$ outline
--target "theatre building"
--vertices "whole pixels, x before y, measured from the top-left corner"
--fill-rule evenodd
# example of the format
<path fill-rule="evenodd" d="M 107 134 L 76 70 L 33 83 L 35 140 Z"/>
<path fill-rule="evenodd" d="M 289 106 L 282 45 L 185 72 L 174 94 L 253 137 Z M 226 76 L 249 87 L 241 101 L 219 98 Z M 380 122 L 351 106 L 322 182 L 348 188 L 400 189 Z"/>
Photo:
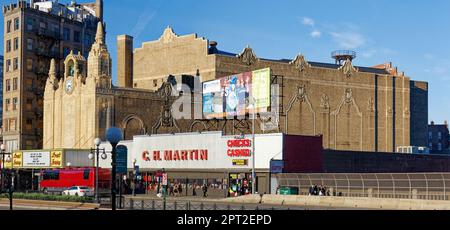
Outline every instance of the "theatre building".
<path fill-rule="evenodd" d="M 150 182 L 159 171 L 165 170 L 170 180 L 197 181 L 208 180 L 208 183 L 215 183 L 233 186 L 236 182 L 243 183 L 247 181 L 250 189 L 253 163 L 252 158 L 253 141 L 251 135 L 241 136 L 225 136 L 220 132 L 209 132 L 205 133 L 186 133 L 170 135 L 135 136 L 133 140 L 120 143 L 128 147 L 128 168 L 134 168 L 139 167 L 139 173 L 145 182 Z M 257 193 L 268 193 L 270 185 L 270 166 L 272 160 L 282 160 L 285 154 L 294 154 L 307 150 L 313 146 L 317 148 L 314 152 L 321 153 L 321 137 L 290 136 L 278 134 L 255 135 L 255 161 Z M 110 161 L 101 161 L 101 167 L 108 168 L 112 165 Z M 302 143 L 316 141 L 317 145 L 298 145 Z M 112 147 L 106 143 L 102 145 L 109 151 Z M 310 166 L 316 164 L 309 159 L 305 159 Z M 300 164 L 299 167 L 307 167 L 306 164 Z"/>

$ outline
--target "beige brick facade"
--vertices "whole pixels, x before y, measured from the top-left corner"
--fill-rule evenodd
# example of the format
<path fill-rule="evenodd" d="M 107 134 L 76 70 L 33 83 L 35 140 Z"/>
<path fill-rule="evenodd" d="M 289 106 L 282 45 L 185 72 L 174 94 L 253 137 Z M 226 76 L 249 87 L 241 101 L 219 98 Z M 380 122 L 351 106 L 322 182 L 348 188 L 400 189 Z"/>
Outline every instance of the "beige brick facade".
<path fill-rule="evenodd" d="M 218 51 L 214 45 L 210 47 L 208 41 L 195 35 L 177 36 L 171 28 L 167 28 L 159 40 L 143 43 L 142 47 L 133 51 L 133 66 L 129 65 L 130 46 L 119 47 L 118 59 L 122 60 L 117 67 L 120 71 L 119 82 L 126 85 L 121 79 L 129 78 L 132 71 L 133 88 L 114 87 L 110 85 L 111 77 L 97 71 L 99 63 L 106 60 L 95 54 L 94 48 L 88 59 L 88 72 L 84 84 L 82 79 L 79 88 L 74 90 L 73 94 L 78 96 L 65 95 L 61 83 L 56 91 L 50 89 L 46 90 L 45 108 L 45 133 L 44 147 L 90 148 L 95 137 L 104 137 L 105 130 L 112 125 L 122 128 L 126 139 L 131 139 L 133 135 L 164 133 L 220 130 L 229 135 L 251 132 L 251 120 L 237 120 L 174 119 L 171 106 L 178 97 L 178 91 L 167 81 L 172 82 L 171 75 L 180 82 L 189 79 L 198 79 L 206 81 L 233 74 L 270 67 L 272 72 L 272 83 L 280 86 L 279 122 L 274 129 L 266 131 L 260 117 L 257 122 L 257 133 L 278 132 L 303 135 L 323 135 L 324 147 L 339 150 L 372 151 L 389 152 L 394 151 L 396 146 L 407 146 L 424 141 L 421 137 L 427 126 L 427 84 L 414 82 L 402 74 L 393 74 L 386 69 L 376 68 L 356 67 L 349 60 L 340 65 L 309 62 L 301 54 L 290 60 L 271 60 L 259 58 L 251 48 L 247 47 L 238 55 Z M 200 92 L 183 96 L 192 97 L 197 105 L 202 105 Z M 61 124 L 64 133 L 56 135 L 46 130 L 54 130 Z M 75 121 L 66 123 L 57 119 L 68 116 L 75 117 Z M 56 109 L 53 115 L 49 115 L 53 105 L 63 109 Z M 107 85 L 101 83 L 102 78 L 106 79 Z M 67 64 L 75 57 L 70 57 L 66 60 Z M 192 115 L 196 108 L 191 108 Z M 107 53 L 104 48 L 102 56 Z M 74 108 L 65 109 L 67 105 Z M 55 140 L 64 138 L 63 142 Z M 425 129 L 421 126 L 424 120 Z"/>

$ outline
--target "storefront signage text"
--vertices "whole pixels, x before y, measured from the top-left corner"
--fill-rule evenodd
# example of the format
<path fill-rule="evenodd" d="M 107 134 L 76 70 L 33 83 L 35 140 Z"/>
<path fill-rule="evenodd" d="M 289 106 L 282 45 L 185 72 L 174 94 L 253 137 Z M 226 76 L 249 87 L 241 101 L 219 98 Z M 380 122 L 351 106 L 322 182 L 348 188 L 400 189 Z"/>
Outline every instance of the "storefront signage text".
<path fill-rule="evenodd" d="M 170 150 L 166 150 L 164 151 L 153 151 L 151 155 L 149 151 L 144 151 L 142 154 L 142 159 L 145 161 L 200 161 L 207 161 L 208 159 L 208 150 L 174 150 L 176 151 Z"/>
<path fill-rule="evenodd" d="M 227 155 L 230 157 L 250 157 L 251 155 L 251 150 L 249 149 L 247 149 L 251 147 L 251 141 L 247 139 L 238 139 L 234 140 L 231 140 L 227 141 L 228 150 L 227 151 Z"/>

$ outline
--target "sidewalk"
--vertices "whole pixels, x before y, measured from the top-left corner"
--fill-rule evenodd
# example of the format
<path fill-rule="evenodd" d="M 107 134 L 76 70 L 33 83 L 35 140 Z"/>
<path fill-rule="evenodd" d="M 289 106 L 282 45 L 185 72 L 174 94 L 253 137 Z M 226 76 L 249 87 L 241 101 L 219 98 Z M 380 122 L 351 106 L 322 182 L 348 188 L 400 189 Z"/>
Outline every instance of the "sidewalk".
<path fill-rule="evenodd" d="M 52 201 L 30 200 L 26 200 L 14 199 L 13 202 L 13 207 L 25 208 L 29 207 L 30 208 L 36 209 L 59 210 L 95 210 L 100 208 L 100 204 L 86 203 L 63 202 L 56 201 Z M 9 200 L 7 199 L 0 199 L 0 205 L 4 207 L 4 206 L 8 206 L 9 208 Z"/>

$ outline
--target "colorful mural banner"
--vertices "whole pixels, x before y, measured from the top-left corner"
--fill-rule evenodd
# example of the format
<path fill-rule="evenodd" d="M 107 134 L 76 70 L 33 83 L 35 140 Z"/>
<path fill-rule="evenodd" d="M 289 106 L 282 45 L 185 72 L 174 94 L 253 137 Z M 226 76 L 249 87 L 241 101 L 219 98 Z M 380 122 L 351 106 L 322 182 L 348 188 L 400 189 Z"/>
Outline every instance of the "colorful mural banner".
<path fill-rule="evenodd" d="M 250 113 L 253 107 L 252 97 L 255 99 L 255 104 L 256 112 L 262 111 L 266 111 L 270 104 L 270 68 L 249 72 L 247 72 L 235 75 L 225 77 L 215 80 L 203 83 L 203 114 L 207 119 L 216 118 L 221 118 L 233 116 L 244 116 Z"/>

